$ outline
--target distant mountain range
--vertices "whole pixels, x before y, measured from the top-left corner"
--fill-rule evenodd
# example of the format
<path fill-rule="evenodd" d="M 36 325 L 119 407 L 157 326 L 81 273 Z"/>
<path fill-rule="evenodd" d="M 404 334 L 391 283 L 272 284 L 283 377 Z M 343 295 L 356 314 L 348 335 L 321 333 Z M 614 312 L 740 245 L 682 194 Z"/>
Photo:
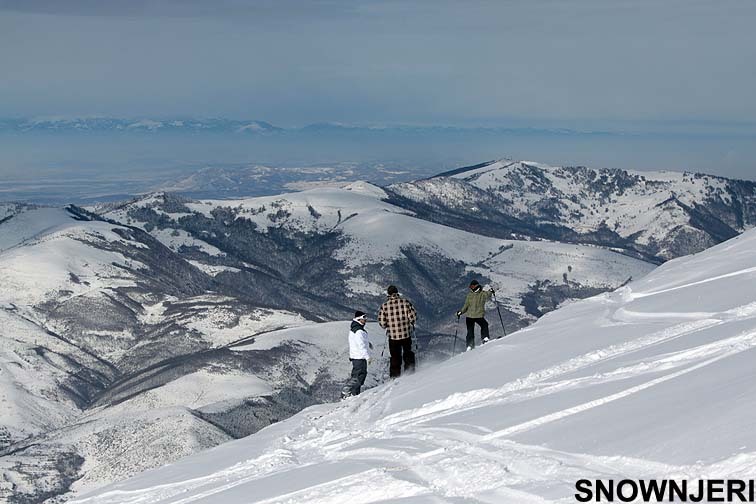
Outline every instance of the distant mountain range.
<path fill-rule="evenodd" d="M 23 132 L 67 132 L 92 133 L 99 132 L 140 133 L 161 133 L 165 132 L 206 133 L 230 132 L 244 134 L 267 134 L 284 131 L 264 121 L 245 121 L 225 119 L 154 119 L 150 118 L 130 119 L 107 117 L 44 117 L 29 119 L 0 119 L 0 131 Z"/>
<path fill-rule="evenodd" d="M 34 118 L 12 118 L 0 119 L 0 132 L 32 133 L 37 132 L 60 133 L 152 133 L 189 133 L 193 134 L 212 133 L 228 133 L 261 135 L 284 134 L 325 135 L 334 134 L 345 135 L 354 134 L 389 135 L 398 134 L 402 135 L 452 133 L 535 135 L 611 135 L 616 133 L 596 131 L 582 131 L 560 128 L 425 126 L 402 125 L 370 126 L 323 122 L 292 128 L 277 127 L 265 121 L 216 118 L 199 119 L 195 118 L 123 118 L 100 116 L 70 117 L 55 116 Z"/>

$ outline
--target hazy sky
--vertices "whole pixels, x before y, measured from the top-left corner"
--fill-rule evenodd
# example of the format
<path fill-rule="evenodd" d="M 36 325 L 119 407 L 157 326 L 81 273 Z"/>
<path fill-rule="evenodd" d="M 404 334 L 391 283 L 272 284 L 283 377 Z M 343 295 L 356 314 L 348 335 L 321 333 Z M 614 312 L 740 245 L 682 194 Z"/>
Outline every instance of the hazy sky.
<path fill-rule="evenodd" d="M 595 128 L 632 121 L 703 125 L 714 130 L 746 122 L 751 129 L 756 120 L 756 2 L 752 0 L 641 0 L 621 2 L 604 0 L 434 1 L 348 0 L 343 1 L 159 0 L 0 0 L 0 116 L 76 115 L 97 114 L 125 116 L 218 116 L 260 119 L 288 127 L 323 121 L 387 123 L 588 125 Z"/>

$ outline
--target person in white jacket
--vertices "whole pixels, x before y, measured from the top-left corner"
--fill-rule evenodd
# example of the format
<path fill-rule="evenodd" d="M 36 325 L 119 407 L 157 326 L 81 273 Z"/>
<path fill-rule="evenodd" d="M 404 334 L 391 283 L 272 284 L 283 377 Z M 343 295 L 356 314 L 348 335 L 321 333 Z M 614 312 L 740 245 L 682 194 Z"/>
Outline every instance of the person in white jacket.
<path fill-rule="evenodd" d="M 368 334 L 365 328 L 367 317 L 365 313 L 359 310 L 355 312 L 355 316 L 352 321 L 348 338 L 349 344 L 349 357 L 352 364 L 351 378 L 342 392 L 343 398 L 359 394 L 367 376 L 367 366 L 370 359 L 370 352 L 372 345 L 368 339 Z"/>

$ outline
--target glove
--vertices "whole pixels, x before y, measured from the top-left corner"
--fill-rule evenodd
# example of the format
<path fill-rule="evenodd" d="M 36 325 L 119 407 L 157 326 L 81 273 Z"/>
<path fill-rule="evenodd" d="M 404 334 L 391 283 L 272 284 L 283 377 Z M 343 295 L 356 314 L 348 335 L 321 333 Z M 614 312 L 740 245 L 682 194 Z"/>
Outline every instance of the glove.
<path fill-rule="evenodd" d="M 492 288 L 490 288 L 490 292 L 493 294 L 495 294 L 495 290 Z"/>
<path fill-rule="evenodd" d="M 462 313 L 460 312 L 462 311 L 457 311 L 456 314 L 457 318 L 460 318 Z"/>
<path fill-rule="evenodd" d="M 372 349 L 374 348 L 372 343 L 370 342 L 367 344 L 369 345 L 369 349 L 373 350 Z"/>

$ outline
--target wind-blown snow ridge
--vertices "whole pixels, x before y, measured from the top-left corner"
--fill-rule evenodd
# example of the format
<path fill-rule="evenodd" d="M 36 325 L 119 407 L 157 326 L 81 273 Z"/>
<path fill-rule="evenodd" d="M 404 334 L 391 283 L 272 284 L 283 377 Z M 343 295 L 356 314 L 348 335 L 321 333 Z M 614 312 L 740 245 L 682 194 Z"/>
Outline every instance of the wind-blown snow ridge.
<path fill-rule="evenodd" d="M 756 305 L 751 294 L 756 270 L 756 232 L 751 231 L 699 254 L 669 262 L 642 279 L 611 293 L 568 305 L 507 338 L 371 390 L 342 403 L 314 407 L 254 435 L 201 453 L 73 502 L 84 504 L 222 503 L 455 502 L 462 498 L 483 502 L 572 502 L 577 479 L 651 479 L 748 478 L 756 469 L 756 435 L 750 425 L 756 408 Z"/>

